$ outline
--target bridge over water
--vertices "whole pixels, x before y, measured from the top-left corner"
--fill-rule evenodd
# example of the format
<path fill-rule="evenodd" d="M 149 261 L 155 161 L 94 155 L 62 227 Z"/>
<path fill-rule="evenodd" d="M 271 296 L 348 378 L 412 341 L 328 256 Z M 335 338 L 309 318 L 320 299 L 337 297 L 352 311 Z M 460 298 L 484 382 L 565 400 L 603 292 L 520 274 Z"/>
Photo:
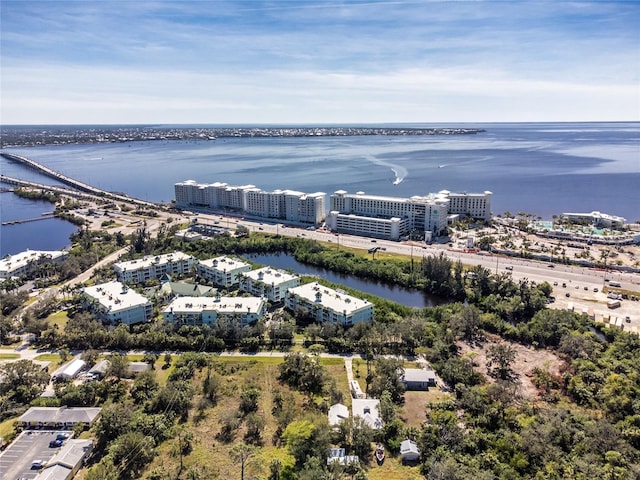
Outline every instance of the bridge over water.
<path fill-rule="evenodd" d="M 5 152 L 0 152 L 1 156 L 11 161 L 19 163 L 25 166 L 57 180 L 75 189 L 92 195 L 126 202 L 148 207 L 158 207 L 157 204 L 127 196 L 117 194 L 100 189 L 62 174 L 26 157 Z M 70 194 L 69 190 L 59 187 L 54 187 L 33 182 L 29 182 L 11 177 L 0 175 L 0 182 L 16 185 L 27 186 L 38 188 L 44 188 L 55 191 L 59 189 L 60 193 Z"/>

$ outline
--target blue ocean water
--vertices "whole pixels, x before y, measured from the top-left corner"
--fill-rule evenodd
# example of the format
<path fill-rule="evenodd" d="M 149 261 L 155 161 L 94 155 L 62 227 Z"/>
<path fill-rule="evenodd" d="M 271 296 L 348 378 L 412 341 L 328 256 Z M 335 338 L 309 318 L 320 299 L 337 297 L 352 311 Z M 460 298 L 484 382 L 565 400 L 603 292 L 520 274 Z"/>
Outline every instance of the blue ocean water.
<path fill-rule="evenodd" d="M 628 123 L 552 123 L 429 125 L 401 125 L 405 127 L 456 127 L 483 128 L 485 132 L 471 135 L 319 137 L 221 138 L 214 141 L 163 141 L 11 148 L 5 151 L 24 155 L 65 174 L 107 190 L 121 192 L 150 201 L 169 201 L 174 197 L 173 184 L 190 179 L 203 183 L 224 182 L 236 185 L 254 185 L 265 190 L 292 189 L 306 192 L 363 191 L 371 194 L 401 196 L 423 195 L 442 190 L 474 192 L 493 191 L 493 213 L 525 211 L 546 218 L 563 212 L 596 210 L 625 217 L 630 221 L 640 220 L 640 122 Z M 0 167 L 3 174 L 51 183 L 36 173 L 2 158 Z M 11 253 L 17 248 L 2 227 L 2 254 Z M 6 215 L 3 196 L 2 217 Z"/>

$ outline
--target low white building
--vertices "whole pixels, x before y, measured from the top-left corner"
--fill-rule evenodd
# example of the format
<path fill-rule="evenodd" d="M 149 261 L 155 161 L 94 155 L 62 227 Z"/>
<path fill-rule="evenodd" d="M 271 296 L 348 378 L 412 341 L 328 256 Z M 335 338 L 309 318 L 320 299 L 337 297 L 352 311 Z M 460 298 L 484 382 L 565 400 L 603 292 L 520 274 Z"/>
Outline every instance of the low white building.
<path fill-rule="evenodd" d="M 77 357 L 71 361 L 57 369 L 52 375 L 52 380 L 69 380 L 75 378 L 85 366 L 87 364 L 83 360 Z"/>
<path fill-rule="evenodd" d="M 68 252 L 64 251 L 49 251 L 27 250 L 13 255 L 8 255 L 0 260 L 0 280 L 9 279 L 13 277 L 19 277 L 27 274 L 39 264 L 46 262 L 51 262 L 58 263 L 64 260 L 68 257 Z"/>
<path fill-rule="evenodd" d="M 336 426 L 340 424 L 344 420 L 349 418 L 349 411 L 348 406 L 338 403 L 331 406 L 328 411 L 328 420 L 329 426 Z"/>
<path fill-rule="evenodd" d="M 585 222 L 597 227 L 606 228 L 623 229 L 626 220 L 625 218 L 596 211 L 593 211 L 589 213 L 564 213 L 561 215 L 568 220 L 574 222 Z"/>
<path fill-rule="evenodd" d="M 124 284 L 116 281 L 83 288 L 84 299 L 83 306 L 94 312 L 99 319 L 105 323 L 114 324 L 122 323 L 128 325 L 146 322 L 152 319 L 153 309 L 152 303 L 148 299 L 129 288 Z"/>
<path fill-rule="evenodd" d="M 181 275 L 191 273 L 195 263 L 195 258 L 182 252 L 174 252 L 166 254 L 154 256 L 146 256 L 141 259 L 133 260 L 114 264 L 114 270 L 119 281 L 127 283 L 142 283 L 152 279 L 160 279 L 164 274 L 173 275 Z"/>
<path fill-rule="evenodd" d="M 226 288 L 237 286 L 239 283 L 239 278 L 240 274 L 251 271 L 251 265 L 238 259 L 225 256 L 218 257 L 201 261 L 196 266 L 199 276 L 208 281 L 212 282 L 216 285 Z"/>
<path fill-rule="evenodd" d="M 283 270 L 277 269 L 270 267 L 264 267 L 259 269 L 253 270 L 245 273 L 240 276 L 240 281 L 239 288 L 244 291 L 252 295 L 266 298 L 270 301 L 276 303 L 284 300 L 288 289 L 296 287 L 300 285 L 300 279 L 297 275 L 291 274 Z"/>
<path fill-rule="evenodd" d="M 402 462 L 413 462 L 419 460 L 420 456 L 420 450 L 416 442 L 408 439 L 402 441 L 400 447 L 400 453 Z"/>
<path fill-rule="evenodd" d="M 350 326 L 362 322 L 372 322 L 374 310 L 372 303 L 366 300 L 356 298 L 338 290 L 334 290 L 316 283 L 309 283 L 288 290 L 285 302 L 285 306 L 291 310 L 302 307 L 309 310 L 309 315 L 318 322 L 340 323 L 346 326 Z"/>
<path fill-rule="evenodd" d="M 241 325 L 247 325 L 256 321 L 263 317 L 266 311 L 266 302 L 264 298 L 254 297 L 177 297 L 162 311 L 163 319 L 166 323 L 174 325 L 214 325 L 218 319 L 237 319 Z"/>
<path fill-rule="evenodd" d="M 383 425 L 382 421 L 380 417 L 379 409 L 380 399 L 358 399 L 354 398 L 352 401 L 352 409 L 353 417 L 361 417 L 369 427 L 373 429 L 380 429 Z"/>

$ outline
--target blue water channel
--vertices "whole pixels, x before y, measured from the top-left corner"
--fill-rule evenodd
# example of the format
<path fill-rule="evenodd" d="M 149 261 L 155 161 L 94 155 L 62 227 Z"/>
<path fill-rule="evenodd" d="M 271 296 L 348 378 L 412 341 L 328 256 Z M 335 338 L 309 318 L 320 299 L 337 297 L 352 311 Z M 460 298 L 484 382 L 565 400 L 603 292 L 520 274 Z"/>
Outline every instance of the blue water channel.
<path fill-rule="evenodd" d="M 445 304 L 446 300 L 415 289 L 406 288 L 391 284 L 338 273 L 332 271 L 298 262 L 293 256 L 283 253 L 277 254 L 248 254 L 243 256 L 254 262 L 286 270 L 290 270 L 298 274 L 315 276 L 334 283 L 339 284 L 401 304 L 407 306 L 421 308 Z"/>

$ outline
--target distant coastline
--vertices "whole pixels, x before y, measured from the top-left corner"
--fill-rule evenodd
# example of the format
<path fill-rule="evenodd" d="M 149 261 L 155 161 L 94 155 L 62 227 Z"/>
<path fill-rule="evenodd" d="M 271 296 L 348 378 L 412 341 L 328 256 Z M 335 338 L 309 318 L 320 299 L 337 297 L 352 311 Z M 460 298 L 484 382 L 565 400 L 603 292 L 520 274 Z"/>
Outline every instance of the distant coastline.
<path fill-rule="evenodd" d="M 10 126 L 4 128 L 0 137 L 0 148 L 12 147 L 80 144 L 112 143 L 133 141 L 202 140 L 210 141 L 220 138 L 283 137 L 338 137 L 361 136 L 453 135 L 474 134 L 484 132 L 481 128 L 425 128 L 351 127 L 196 127 L 112 126 L 79 126 L 75 127 L 55 126 Z"/>

